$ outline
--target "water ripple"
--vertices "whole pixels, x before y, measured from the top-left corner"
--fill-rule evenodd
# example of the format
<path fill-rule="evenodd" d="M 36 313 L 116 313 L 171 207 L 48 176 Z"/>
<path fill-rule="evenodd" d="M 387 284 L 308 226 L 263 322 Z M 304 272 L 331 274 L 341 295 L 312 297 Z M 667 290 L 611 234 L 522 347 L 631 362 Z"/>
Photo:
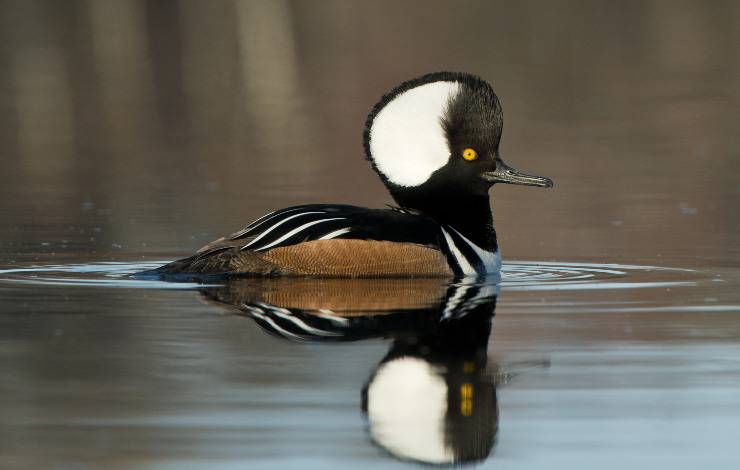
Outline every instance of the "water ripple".
<path fill-rule="evenodd" d="M 500 285 L 504 290 L 525 290 L 530 291 L 651 288 L 695 285 L 705 277 L 693 270 L 640 265 L 616 264 L 526 261 L 508 261 L 503 263 Z M 167 261 L 145 262 L 100 262 L 77 264 L 38 265 L 0 269 L 0 283 L 16 283 L 36 285 L 82 286 L 159 289 L 192 289 L 205 287 L 201 284 L 128 279 L 127 275 L 161 265 Z"/>

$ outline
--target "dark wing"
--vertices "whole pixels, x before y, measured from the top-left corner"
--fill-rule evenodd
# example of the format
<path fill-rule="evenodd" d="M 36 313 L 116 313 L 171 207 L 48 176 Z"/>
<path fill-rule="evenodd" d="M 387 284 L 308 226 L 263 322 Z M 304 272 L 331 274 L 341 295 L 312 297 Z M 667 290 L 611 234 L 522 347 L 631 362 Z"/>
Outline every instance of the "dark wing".
<path fill-rule="evenodd" d="M 372 209 L 348 205 L 335 205 L 314 204 L 289 207 L 266 215 L 223 241 L 239 244 L 243 250 L 262 251 L 274 248 L 288 246 L 308 241 L 335 239 L 351 239 L 385 241 L 404 243 L 411 243 L 439 248 L 439 225 L 429 217 L 396 209 Z"/>

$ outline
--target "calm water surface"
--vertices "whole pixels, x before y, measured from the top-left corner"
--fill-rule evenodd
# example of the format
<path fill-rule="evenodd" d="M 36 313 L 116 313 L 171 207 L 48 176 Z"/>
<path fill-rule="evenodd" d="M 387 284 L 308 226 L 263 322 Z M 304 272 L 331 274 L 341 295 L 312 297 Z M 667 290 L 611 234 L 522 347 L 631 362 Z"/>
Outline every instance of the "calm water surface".
<path fill-rule="evenodd" d="M 0 20 L 0 387 L 0 468 L 408 468 L 417 463 L 476 463 L 485 468 L 736 468 L 740 460 L 740 153 L 740 29 L 740 8 L 733 2 L 465 3 L 255 2 L 5 2 Z M 379 207 L 391 201 L 362 157 L 360 134 L 365 115 L 383 91 L 402 80 L 439 68 L 476 72 L 492 82 L 504 107 L 503 156 L 515 167 L 555 179 L 553 191 L 497 186 L 491 194 L 504 261 L 502 278 L 449 284 L 435 280 L 340 281 L 300 280 L 244 281 L 210 286 L 133 281 L 123 275 L 185 254 L 273 209 L 296 203 L 337 202 Z"/>

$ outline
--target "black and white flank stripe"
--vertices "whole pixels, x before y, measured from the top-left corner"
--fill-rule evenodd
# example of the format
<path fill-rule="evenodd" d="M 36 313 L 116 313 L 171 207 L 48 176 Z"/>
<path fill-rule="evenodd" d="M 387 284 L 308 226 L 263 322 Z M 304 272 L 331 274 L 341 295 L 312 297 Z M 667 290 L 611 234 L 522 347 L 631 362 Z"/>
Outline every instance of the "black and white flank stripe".
<path fill-rule="evenodd" d="M 482 249 L 463 235 L 453 228 L 449 226 L 440 226 L 442 234 L 442 248 L 455 275 L 460 276 L 484 276 L 500 272 L 501 262 L 501 258 L 498 250 L 493 252 Z"/>

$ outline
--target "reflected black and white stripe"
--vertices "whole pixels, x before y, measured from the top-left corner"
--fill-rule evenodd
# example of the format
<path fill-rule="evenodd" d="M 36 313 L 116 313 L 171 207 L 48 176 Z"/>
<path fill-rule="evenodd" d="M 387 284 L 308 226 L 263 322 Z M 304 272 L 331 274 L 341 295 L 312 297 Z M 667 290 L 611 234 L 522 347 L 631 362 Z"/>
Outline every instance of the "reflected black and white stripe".
<path fill-rule="evenodd" d="M 335 315 L 331 311 L 323 310 L 318 313 L 311 314 L 298 309 L 289 310 L 262 302 L 243 303 L 240 308 L 250 316 L 266 331 L 276 336 L 296 341 L 315 341 L 340 340 L 344 335 L 344 331 L 348 326 L 349 320 Z"/>
<path fill-rule="evenodd" d="M 500 272 L 501 262 L 499 251 L 491 252 L 481 248 L 450 226 L 440 226 L 443 237 L 442 249 L 445 254 L 454 273 L 459 276 L 483 276 Z"/>
<path fill-rule="evenodd" d="M 442 320 L 461 318 L 480 304 L 490 302 L 498 296 L 500 291 L 500 280 L 496 277 L 480 282 L 478 280 L 459 283 L 450 286 L 442 312 Z"/>

